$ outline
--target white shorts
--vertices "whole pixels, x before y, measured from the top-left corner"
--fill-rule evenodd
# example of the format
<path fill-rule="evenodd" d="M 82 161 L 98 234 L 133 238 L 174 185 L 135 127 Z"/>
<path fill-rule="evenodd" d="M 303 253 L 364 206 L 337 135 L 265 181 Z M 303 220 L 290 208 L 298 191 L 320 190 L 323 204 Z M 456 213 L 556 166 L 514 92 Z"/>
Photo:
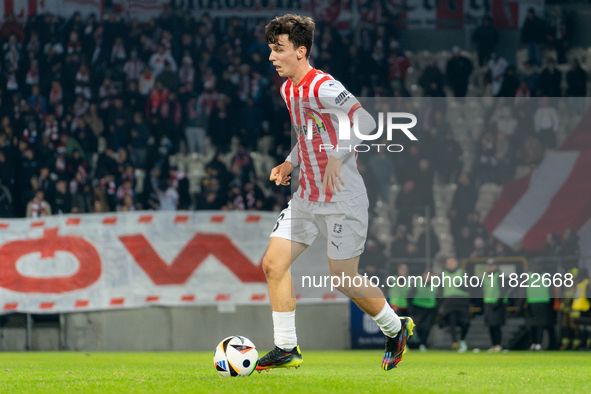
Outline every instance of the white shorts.
<path fill-rule="evenodd" d="M 302 199 L 295 195 L 289 203 L 287 208 L 282 211 L 272 232 L 270 237 L 278 237 L 308 245 L 311 245 L 321 232 L 327 242 L 327 256 L 334 260 L 346 260 L 362 254 L 367 236 L 368 224 L 368 213 L 369 201 L 366 193 L 349 200 L 336 202 L 313 202 Z"/>

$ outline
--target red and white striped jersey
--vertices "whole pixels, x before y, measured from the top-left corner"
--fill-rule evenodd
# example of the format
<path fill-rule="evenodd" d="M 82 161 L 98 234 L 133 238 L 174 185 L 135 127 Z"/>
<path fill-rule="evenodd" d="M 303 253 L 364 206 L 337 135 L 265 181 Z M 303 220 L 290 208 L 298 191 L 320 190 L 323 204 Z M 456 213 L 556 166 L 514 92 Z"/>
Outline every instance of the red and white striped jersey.
<path fill-rule="evenodd" d="M 321 113 L 321 109 L 337 109 L 346 113 L 351 121 L 355 111 L 361 107 L 357 99 L 345 89 L 343 85 L 328 74 L 312 68 L 296 87 L 289 79 L 281 86 L 281 94 L 289 110 L 292 124 L 296 132 L 297 144 L 287 160 L 296 166 L 300 165 L 299 187 L 296 194 L 305 200 L 317 202 L 332 202 L 348 200 L 366 192 L 365 186 L 357 168 L 357 153 L 349 154 L 342 159 L 341 174 L 345 186 L 340 185 L 341 191 L 333 195 L 328 187 L 324 196 L 322 192 L 322 182 L 329 157 L 325 147 L 338 146 L 338 121 L 335 115 Z M 313 139 L 307 139 L 307 131 L 308 120 L 312 120 L 313 128 Z"/>

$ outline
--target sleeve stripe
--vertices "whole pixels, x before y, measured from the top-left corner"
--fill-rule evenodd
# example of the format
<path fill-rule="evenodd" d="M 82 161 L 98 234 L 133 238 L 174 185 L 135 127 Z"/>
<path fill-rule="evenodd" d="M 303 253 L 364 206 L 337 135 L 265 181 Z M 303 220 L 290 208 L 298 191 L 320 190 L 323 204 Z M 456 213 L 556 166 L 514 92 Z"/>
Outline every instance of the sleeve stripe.
<path fill-rule="evenodd" d="M 314 95 L 312 96 L 319 98 L 319 90 L 321 86 L 325 81 L 330 80 L 331 80 L 331 77 L 327 75 L 327 76 L 322 77 L 315 85 L 314 90 Z"/>
<path fill-rule="evenodd" d="M 349 119 L 352 119 L 353 116 L 355 111 L 361 107 L 360 103 L 356 103 L 356 104 L 352 106 L 348 114 Z"/>

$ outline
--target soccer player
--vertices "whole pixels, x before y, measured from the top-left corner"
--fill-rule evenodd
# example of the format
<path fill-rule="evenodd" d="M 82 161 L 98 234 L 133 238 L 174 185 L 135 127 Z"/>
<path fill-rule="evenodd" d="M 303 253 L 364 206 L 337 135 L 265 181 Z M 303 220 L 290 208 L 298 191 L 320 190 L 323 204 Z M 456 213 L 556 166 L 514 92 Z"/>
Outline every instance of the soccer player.
<path fill-rule="evenodd" d="M 284 367 L 299 367 L 303 360 L 297 341 L 295 325 L 295 300 L 292 295 L 292 286 L 289 268 L 295 259 L 322 233 L 327 242 L 327 252 L 331 275 L 356 278 L 359 257 L 363 251 L 367 233 L 369 204 L 363 180 L 357 169 L 356 153 L 336 147 L 352 146 L 362 141 L 351 132 L 351 140 L 339 140 L 338 115 L 322 114 L 322 110 L 338 110 L 347 115 L 349 122 L 356 118 L 361 132 L 367 134 L 375 128 L 375 122 L 354 97 L 333 77 L 310 66 L 309 58 L 313 42 L 315 24 L 311 18 L 294 15 L 285 15 L 274 19 L 266 27 L 265 36 L 271 50 L 270 59 L 280 76 L 288 78 L 281 87 L 281 94 L 286 103 L 297 137 L 297 143 L 284 162 L 272 170 L 270 180 L 279 185 L 289 185 L 290 175 L 295 166 L 300 165 L 299 187 L 286 209 L 282 211 L 272 232 L 268 249 L 263 259 L 263 269 L 266 276 L 273 317 L 275 348 L 259 360 L 256 370 Z M 384 370 L 393 369 L 401 361 L 407 339 L 412 333 L 414 322 L 408 317 L 399 318 L 386 301 L 380 289 L 364 282 L 362 287 L 340 286 L 338 290 L 349 296 L 357 305 L 374 319 L 386 336 L 386 348 L 382 363 Z"/>

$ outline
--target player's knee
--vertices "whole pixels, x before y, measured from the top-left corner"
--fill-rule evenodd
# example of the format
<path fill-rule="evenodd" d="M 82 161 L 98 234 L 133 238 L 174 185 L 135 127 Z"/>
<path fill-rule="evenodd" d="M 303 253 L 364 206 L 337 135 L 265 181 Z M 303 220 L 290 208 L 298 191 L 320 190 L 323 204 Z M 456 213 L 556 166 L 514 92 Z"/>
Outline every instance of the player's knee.
<path fill-rule="evenodd" d="M 273 280 L 280 279 L 288 270 L 284 268 L 284 264 L 281 264 L 280 260 L 266 254 L 263 259 L 262 264 L 263 271 L 268 281 L 269 280 Z"/>

